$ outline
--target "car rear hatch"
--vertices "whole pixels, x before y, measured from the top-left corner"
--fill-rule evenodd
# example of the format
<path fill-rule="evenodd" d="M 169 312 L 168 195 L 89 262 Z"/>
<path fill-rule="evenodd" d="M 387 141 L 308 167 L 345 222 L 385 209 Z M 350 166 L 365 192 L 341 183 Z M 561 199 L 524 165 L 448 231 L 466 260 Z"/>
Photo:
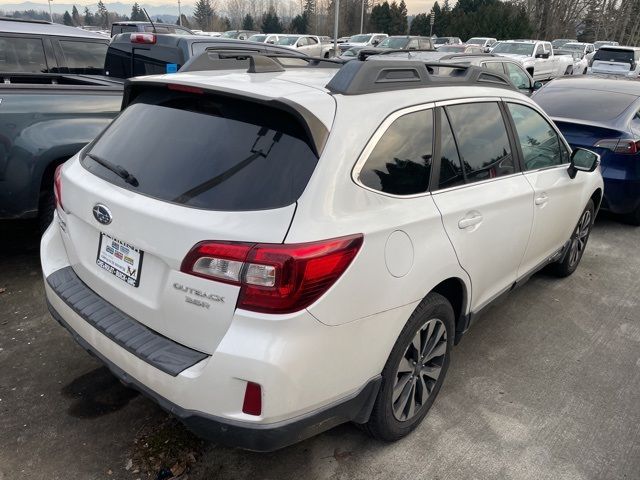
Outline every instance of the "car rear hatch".
<path fill-rule="evenodd" d="M 602 48 L 595 53 L 593 60 L 592 69 L 593 73 L 626 74 L 635 68 L 634 52 L 630 50 L 616 50 L 612 49 Z"/>
<path fill-rule="evenodd" d="M 124 102 L 132 102 L 108 128 L 62 171 L 61 186 L 66 249 L 74 272 L 97 294 L 139 322 L 174 341 L 203 352 L 212 353 L 230 325 L 240 287 L 180 272 L 181 265 L 190 250 L 201 241 L 282 243 L 293 217 L 296 201 L 304 189 L 318 161 L 317 145 L 311 140 L 304 121 L 290 112 L 267 103 L 209 93 L 192 87 L 159 85 L 142 89 L 134 99 L 130 88 Z"/>

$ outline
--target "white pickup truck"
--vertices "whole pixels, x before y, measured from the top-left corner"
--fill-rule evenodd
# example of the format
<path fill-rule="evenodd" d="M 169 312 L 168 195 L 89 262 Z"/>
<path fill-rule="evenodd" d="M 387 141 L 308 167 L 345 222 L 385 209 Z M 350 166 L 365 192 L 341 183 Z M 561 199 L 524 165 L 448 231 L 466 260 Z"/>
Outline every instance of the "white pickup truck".
<path fill-rule="evenodd" d="M 497 42 L 492 50 L 492 53 L 503 56 L 509 57 L 519 61 L 522 65 L 531 75 L 537 81 L 549 80 L 560 76 L 573 74 L 573 58 L 569 55 L 555 55 L 551 43 L 546 41 L 520 40 L 514 41 L 510 40 Z"/>
<path fill-rule="evenodd" d="M 319 37 L 314 35 L 279 35 L 279 37 L 275 44 L 298 50 L 310 56 L 329 58 L 334 56 L 334 50 L 332 44 L 323 43 Z"/>

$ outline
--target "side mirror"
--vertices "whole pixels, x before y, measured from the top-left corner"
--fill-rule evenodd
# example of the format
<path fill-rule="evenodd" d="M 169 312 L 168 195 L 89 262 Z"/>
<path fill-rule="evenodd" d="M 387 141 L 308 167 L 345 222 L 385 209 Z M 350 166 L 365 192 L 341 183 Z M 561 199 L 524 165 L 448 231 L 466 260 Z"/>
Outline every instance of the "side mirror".
<path fill-rule="evenodd" d="M 600 155 L 587 149 L 577 148 L 573 150 L 571 157 L 571 162 L 568 170 L 570 178 L 575 178 L 578 171 L 588 172 L 592 172 L 596 170 L 600 163 Z"/>
<path fill-rule="evenodd" d="M 534 81 L 532 87 L 533 91 L 538 90 L 543 87 L 543 83 L 539 81 Z"/>
<path fill-rule="evenodd" d="M 372 44 L 373 46 L 377 46 L 380 42 L 379 40 L 373 40 Z"/>

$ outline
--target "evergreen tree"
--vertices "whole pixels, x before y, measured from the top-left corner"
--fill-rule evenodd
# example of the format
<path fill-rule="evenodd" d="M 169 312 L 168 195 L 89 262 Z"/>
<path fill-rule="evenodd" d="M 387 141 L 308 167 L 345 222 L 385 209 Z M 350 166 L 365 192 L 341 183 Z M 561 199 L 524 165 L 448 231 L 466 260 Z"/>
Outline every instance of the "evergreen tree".
<path fill-rule="evenodd" d="M 181 14 L 181 21 L 180 23 L 180 19 L 176 20 L 176 25 L 180 25 L 186 28 L 191 28 L 190 22 L 188 20 L 185 14 Z"/>
<path fill-rule="evenodd" d="M 430 28 L 430 18 L 426 13 L 422 13 L 415 16 L 411 24 L 409 33 L 412 35 L 428 36 Z"/>
<path fill-rule="evenodd" d="M 392 18 L 391 9 L 387 0 L 385 2 L 377 5 L 372 8 L 369 20 L 369 30 L 375 32 L 386 33 L 390 33 L 392 25 Z"/>
<path fill-rule="evenodd" d="M 94 16 L 88 8 L 89 7 L 85 7 L 84 10 L 84 25 L 90 25 L 88 26 L 94 25 Z"/>
<path fill-rule="evenodd" d="M 110 27 L 109 26 L 109 22 L 108 13 L 107 9 L 102 0 L 98 0 L 97 7 L 97 11 L 95 16 L 99 26 L 106 28 Z"/>
<path fill-rule="evenodd" d="M 253 30 L 255 29 L 254 20 L 252 16 L 248 13 L 247 13 L 243 19 L 242 25 L 242 29 L 247 30 Z"/>
<path fill-rule="evenodd" d="M 75 26 L 80 26 L 82 23 L 79 12 L 76 6 L 74 4 L 73 6 L 71 15 L 74 27 Z"/>
<path fill-rule="evenodd" d="M 289 30 L 292 33 L 304 34 L 307 33 L 307 24 L 306 13 L 301 14 L 303 15 L 298 15 L 292 19 Z"/>
<path fill-rule="evenodd" d="M 283 27 L 277 14 L 273 6 L 270 7 L 266 14 L 263 15 L 262 24 L 262 31 L 265 33 L 279 33 L 283 31 Z"/>
<path fill-rule="evenodd" d="M 143 21 L 147 20 L 146 14 L 144 12 L 137 2 L 135 2 L 132 7 L 131 15 L 130 16 L 130 20 L 135 21 Z"/>
<path fill-rule="evenodd" d="M 212 31 L 211 25 L 212 27 L 214 13 L 211 5 L 210 0 L 197 0 L 195 6 L 193 15 L 199 28 L 204 31 Z"/>
<path fill-rule="evenodd" d="M 63 17 L 63 23 L 64 25 L 73 26 L 73 20 L 71 16 L 68 11 L 65 11 Z"/>

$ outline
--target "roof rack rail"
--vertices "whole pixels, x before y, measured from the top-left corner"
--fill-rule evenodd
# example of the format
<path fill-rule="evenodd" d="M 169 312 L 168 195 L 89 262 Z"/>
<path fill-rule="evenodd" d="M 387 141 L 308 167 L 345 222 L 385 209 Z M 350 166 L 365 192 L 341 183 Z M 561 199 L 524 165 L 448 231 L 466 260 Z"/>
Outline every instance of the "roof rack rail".
<path fill-rule="evenodd" d="M 440 61 L 444 60 L 448 60 L 465 57 L 465 58 L 470 57 L 474 58 L 475 57 L 479 58 L 486 57 L 499 57 L 501 56 L 496 54 L 490 53 L 451 53 L 453 54 L 443 56 L 439 58 Z"/>
<path fill-rule="evenodd" d="M 429 87 L 472 85 L 492 86 L 511 89 L 515 88 L 505 75 L 474 66 L 446 63 L 399 60 L 395 62 L 389 61 L 362 61 L 352 60 L 343 66 L 325 87 L 331 92 L 346 95 L 351 95 Z"/>
<path fill-rule="evenodd" d="M 208 49 L 199 55 L 191 59 L 179 70 L 181 73 L 186 72 L 216 70 L 238 69 L 245 68 L 249 62 L 247 73 L 266 73 L 283 71 L 287 68 L 306 68 L 310 67 L 325 68 L 340 68 L 345 62 L 341 60 L 328 59 L 316 57 L 249 51 L 232 51 L 223 49 L 219 50 Z"/>
<path fill-rule="evenodd" d="M 378 50 L 370 48 L 371 49 L 363 48 L 358 53 L 358 60 L 366 60 L 368 57 L 376 55 L 386 55 L 398 53 L 404 53 L 409 54 L 415 52 L 437 52 L 437 49 L 414 49 L 410 50 L 406 49 L 390 49 L 384 50 L 378 49 Z"/>

